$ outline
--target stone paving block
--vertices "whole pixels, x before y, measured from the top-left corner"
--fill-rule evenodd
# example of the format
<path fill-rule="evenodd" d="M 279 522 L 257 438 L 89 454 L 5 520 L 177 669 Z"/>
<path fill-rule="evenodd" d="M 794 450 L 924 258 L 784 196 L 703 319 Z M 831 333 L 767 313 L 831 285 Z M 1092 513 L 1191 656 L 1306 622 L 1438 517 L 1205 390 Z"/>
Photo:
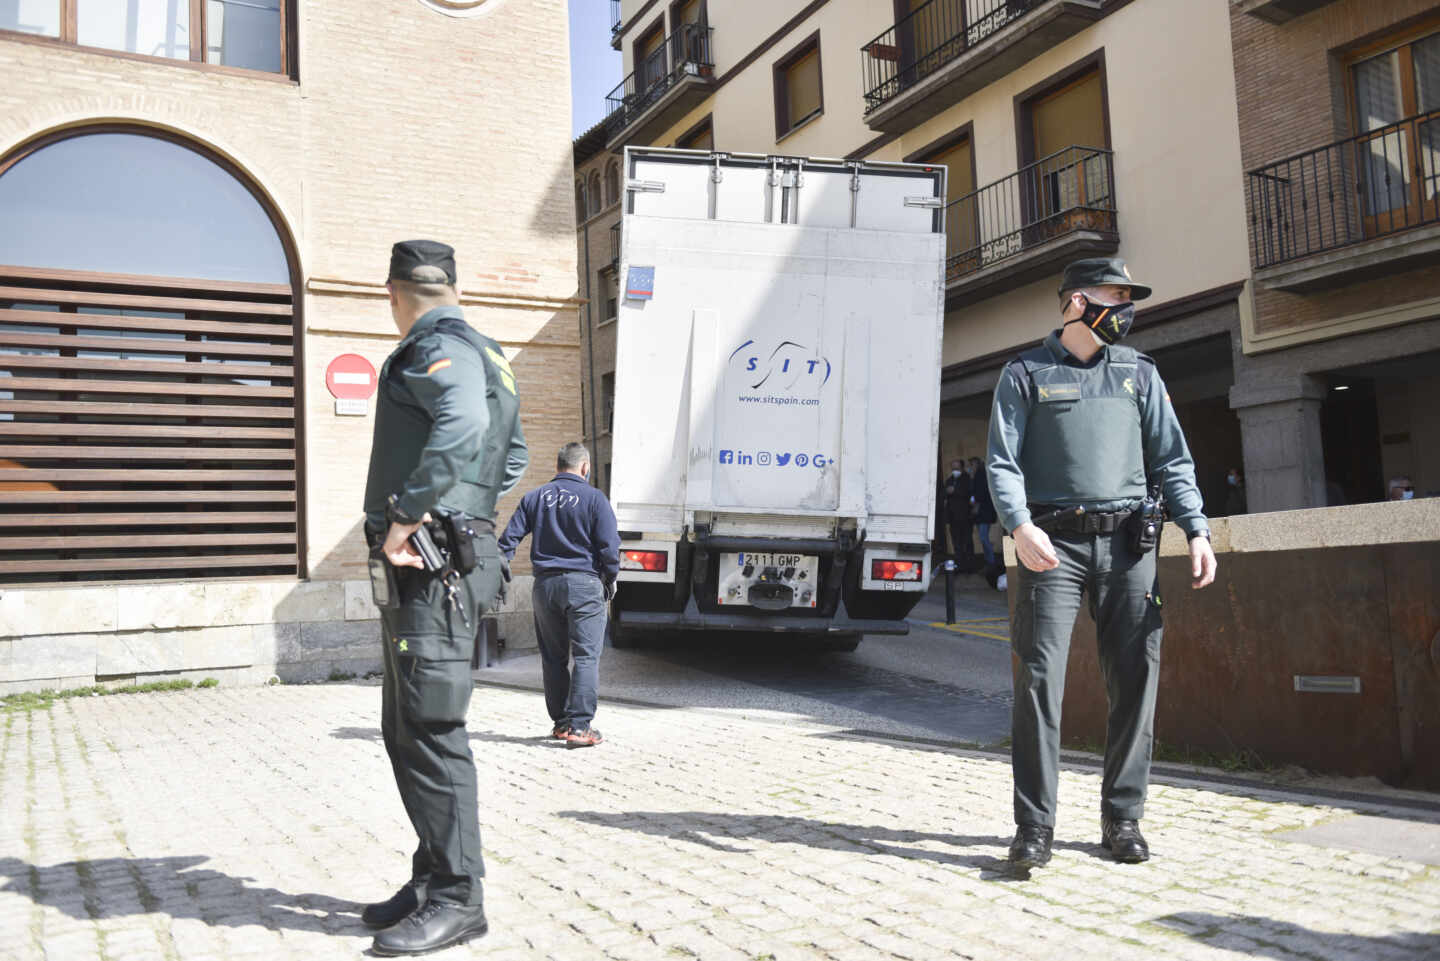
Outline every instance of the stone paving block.
<path fill-rule="evenodd" d="M 95 587 L 16 590 L 8 588 L 0 598 L 0 637 L 23 636 L 29 634 L 94 633 L 117 630 L 117 600 L 114 587 Z"/>
<path fill-rule="evenodd" d="M 66 634 L 62 635 L 41 635 L 16 638 L 8 642 L 9 652 L 7 659 L 0 659 L 0 669 L 7 670 L 6 674 L 0 675 L 0 682 L 15 682 L 32 685 L 24 689 L 34 690 L 44 687 L 61 688 L 60 679 L 77 677 L 88 678 L 87 683 L 92 683 L 95 675 L 98 634 Z"/>
<path fill-rule="evenodd" d="M 300 624 L 300 658 L 306 660 L 351 658 L 364 655 L 379 656 L 380 633 L 378 623 L 367 621 L 342 621 L 308 622 Z"/>
<path fill-rule="evenodd" d="M 1002 870 L 1010 789 L 1006 759 L 873 741 L 817 744 L 808 729 L 737 717 L 606 705 L 610 743 L 583 756 L 546 750 L 533 736 L 543 709 L 536 694 L 484 688 L 476 696 L 471 728 L 484 794 L 492 937 L 435 957 L 672 959 L 671 946 L 714 956 L 800 958 L 961 957 L 1024 961 L 1233 958 L 1219 937 L 1269 959 L 1408 961 L 1433 953 L 1434 941 L 1417 941 L 1440 903 L 1440 878 L 1403 858 L 1363 864 L 1344 856 L 1312 856 L 1298 845 L 1257 843 L 1255 820 L 1180 817 L 1201 793 L 1305 823 L 1332 809 L 1290 796 L 1257 801 L 1229 788 L 1166 788 L 1169 805 L 1153 802 L 1166 854 L 1146 866 L 1117 866 L 1094 851 L 1093 774 L 1080 777 L 1089 793 L 1061 804 L 1062 840 L 1082 842 L 1029 881 L 1014 881 Z M 32 891 L 0 876 L 0 923 L 28 934 L 33 913 L 45 939 L 102 927 L 87 915 L 87 895 L 125 912 L 103 923 L 148 948 L 144 926 L 178 957 L 313 959 L 355 957 L 369 946 L 347 897 L 372 897 L 380 861 L 401 872 L 413 843 L 380 745 L 374 685 L 346 684 L 81 700 L 53 713 L 15 716 L 0 734 L 0 797 L 23 799 L 33 843 L 25 858 L 48 884 Z M 101 834 L 71 824 L 102 825 L 124 839 L 79 877 L 71 866 Z M 120 868 L 133 863 L 161 911 L 152 914 Z M 22 940 L 15 953 L 39 956 L 40 940 Z M 68 812 L 28 798 L 68 797 Z M 934 799 L 937 784 L 972 787 Z M 698 736 L 677 744 L 676 723 Z M 1346 864 L 1386 873 L 1346 873 Z"/>
<path fill-rule="evenodd" d="M 345 581 L 314 581 L 310 582 L 277 582 L 269 584 L 273 622 L 308 622 L 345 621 Z"/>
<path fill-rule="evenodd" d="M 297 623 L 262 623 L 252 625 L 252 663 L 273 668 L 276 664 L 298 661 L 302 657 L 301 634 L 301 625 Z"/>
<path fill-rule="evenodd" d="M 369 581 L 344 581 L 345 620 L 367 620 L 378 621 L 380 615 L 379 610 L 374 604 L 372 587 Z"/>

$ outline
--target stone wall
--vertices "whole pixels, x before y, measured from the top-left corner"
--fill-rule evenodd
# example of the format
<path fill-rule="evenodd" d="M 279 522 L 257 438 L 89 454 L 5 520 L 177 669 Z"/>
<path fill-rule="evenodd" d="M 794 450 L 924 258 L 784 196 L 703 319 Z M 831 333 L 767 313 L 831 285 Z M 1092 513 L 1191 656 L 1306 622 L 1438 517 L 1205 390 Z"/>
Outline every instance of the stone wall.
<path fill-rule="evenodd" d="M 1219 569 L 1214 585 L 1192 591 L 1186 539 L 1173 524 L 1166 527 L 1160 563 L 1165 625 L 1155 737 L 1165 745 L 1349 775 L 1367 775 L 1419 787 L 1440 788 L 1440 652 L 1440 499 L 1246 515 L 1211 520 Z M 1062 725 L 1065 740 L 1104 744 L 1108 709 L 1093 620 L 1083 613 L 1077 619 L 1070 646 Z M 1296 678 L 1319 677 L 1355 684 L 1352 692 L 1297 689 Z M 1013 541 L 1006 541 L 1007 566 L 1014 567 Z"/>
<path fill-rule="evenodd" d="M 107 682 L 127 683 L 169 679 L 215 677 L 227 683 L 301 682 L 323 680 L 335 672 L 358 675 L 381 670 L 380 627 L 368 580 L 309 582 L 271 579 L 250 581 L 178 582 L 9 590 L 0 595 L 0 695 L 27 690 L 72 688 Z M 508 651 L 536 646 L 530 607 L 530 576 L 520 576 L 511 584 L 506 602 L 496 609 L 500 637 Z"/>

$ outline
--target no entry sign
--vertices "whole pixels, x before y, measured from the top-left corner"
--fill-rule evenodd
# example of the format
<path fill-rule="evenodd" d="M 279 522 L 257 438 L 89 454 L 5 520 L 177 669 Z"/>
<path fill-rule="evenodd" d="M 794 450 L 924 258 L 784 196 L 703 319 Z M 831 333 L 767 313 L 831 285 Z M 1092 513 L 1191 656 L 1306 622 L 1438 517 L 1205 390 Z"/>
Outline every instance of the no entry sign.
<path fill-rule="evenodd" d="M 336 399 L 367 399 L 374 393 L 377 383 L 376 371 L 372 364 L 362 356 L 353 353 L 336 356 L 328 365 L 326 371 L 326 387 Z"/>

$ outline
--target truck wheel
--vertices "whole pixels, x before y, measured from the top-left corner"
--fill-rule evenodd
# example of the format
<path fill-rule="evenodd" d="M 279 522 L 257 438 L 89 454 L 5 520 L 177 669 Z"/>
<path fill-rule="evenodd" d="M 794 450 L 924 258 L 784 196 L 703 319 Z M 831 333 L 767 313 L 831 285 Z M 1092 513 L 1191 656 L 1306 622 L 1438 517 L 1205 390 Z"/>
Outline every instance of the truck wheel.
<path fill-rule="evenodd" d="M 620 626 L 613 616 L 609 622 L 609 638 L 610 646 L 615 649 L 630 649 L 636 647 L 636 640 L 634 632 L 628 631 Z"/>
<path fill-rule="evenodd" d="M 845 634 L 835 634 L 827 635 L 821 643 L 821 650 L 827 652 L 847 653 L 856 651 L 861 641 L 862 635 L 858 633 L 847 633 Z"/>

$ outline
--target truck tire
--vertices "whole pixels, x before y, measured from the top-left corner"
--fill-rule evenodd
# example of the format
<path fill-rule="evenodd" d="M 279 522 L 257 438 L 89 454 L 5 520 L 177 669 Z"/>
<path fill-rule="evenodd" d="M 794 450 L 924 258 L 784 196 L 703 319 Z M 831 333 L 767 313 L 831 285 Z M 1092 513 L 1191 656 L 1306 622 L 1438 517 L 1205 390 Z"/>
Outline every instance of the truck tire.
<path fill-rule="evenodd" d="M 609 621 L 609 638 L 610 646 L 614 649 L 633 649 L 637 644 L 635 632 L 622 628 L 617 619 L 612 615 Z"/>
<path fill-rule="evenodd" d="M 858 648 L 863 634 L 857 633 L 826 634 L 820 644 L 820 649 L 825 652 L 846 653 L 853 652 Z"/>

